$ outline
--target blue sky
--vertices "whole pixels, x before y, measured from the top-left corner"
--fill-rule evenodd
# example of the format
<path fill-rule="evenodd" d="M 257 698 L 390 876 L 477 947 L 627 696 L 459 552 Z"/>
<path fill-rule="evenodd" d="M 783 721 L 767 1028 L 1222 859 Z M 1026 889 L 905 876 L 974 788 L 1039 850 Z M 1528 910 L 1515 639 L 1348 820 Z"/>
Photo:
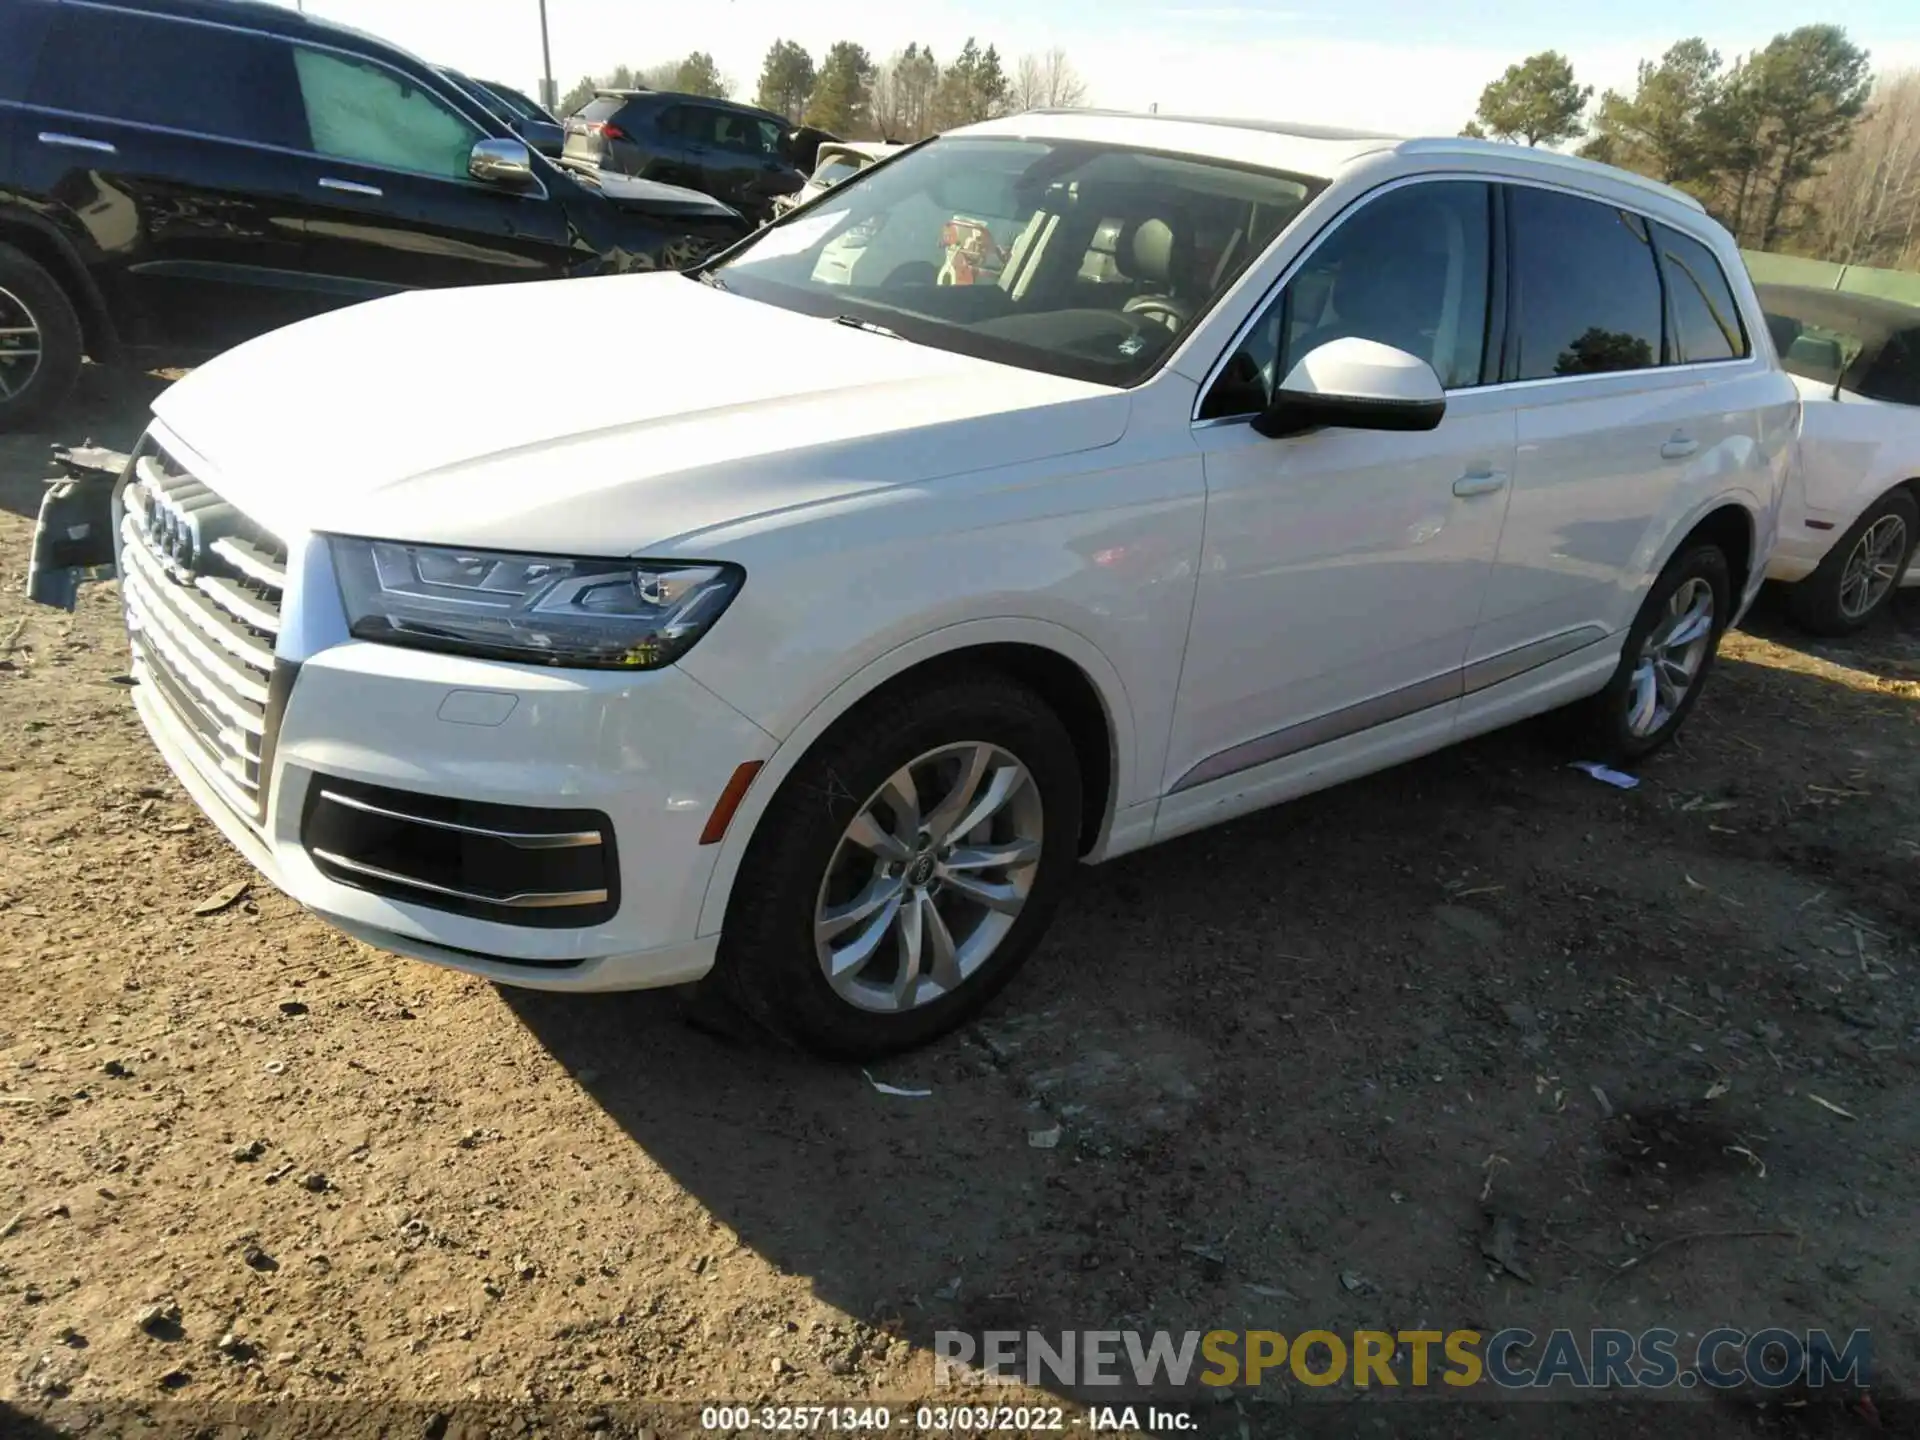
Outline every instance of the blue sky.
<path fill-rule="evenodd" d="M 841 0 L 817 5 L 784 0 L 717 0 L 671 5 L 631 0 L 547 0 L 555 76 L 563 90 L 580 75 L 624 62 L 640 66 L 708 49 L 744 95 L 754 86 L 761 58 L 775 37 L 794 39 L 820 54 L 834 39 L 853 38 L 880 56 L 919 39 L 944 60 L 972 33 L 1010 56 L 1060 45 L 1087 79 L 1094 103 L 1195 113 L 1262 115 L 1410 132 L 1452 133 L 1470 114 L 1481 87 L 1511 62 L 1541 48 L 1567 52 L 1583 82 L 1630 87 L 1636 65 L 1682 37 L 1699 34 L 1730 56 L 1760 46 L 1776 33 L 1835 13 L 1826 6 L 1777 0 L 1608 0 L 1598 6 L 1518 0 L 1499 5 L 1458 0 L 1180 0 L 1174 4 L 1128 0 Z M 306 0 L 310 12 L 383 35 L 430 58 L 532 90 L 540 71 L 538 0 Z M 1841 21 L 1883 69 L 1920 67 L 1920 0 L 1853 0 Z"/>

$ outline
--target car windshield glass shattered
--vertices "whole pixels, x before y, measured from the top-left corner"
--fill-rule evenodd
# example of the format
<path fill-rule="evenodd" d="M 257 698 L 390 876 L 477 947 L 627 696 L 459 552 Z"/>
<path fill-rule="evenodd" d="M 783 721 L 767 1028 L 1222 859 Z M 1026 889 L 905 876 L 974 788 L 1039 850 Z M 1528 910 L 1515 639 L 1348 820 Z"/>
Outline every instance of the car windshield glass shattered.
<path fill-rule="evenodd" d="M 768 229 L 709 273 L 732 292 L 806 313 L 879 327 L 915 342 L 1042 371 L 1119 386 L 1138 382 L 1310 198 L 1318 182 L 1211 160 L 1101 144 L 1008 138 L 941 138 L 843 182 L 818 202 Z"/>

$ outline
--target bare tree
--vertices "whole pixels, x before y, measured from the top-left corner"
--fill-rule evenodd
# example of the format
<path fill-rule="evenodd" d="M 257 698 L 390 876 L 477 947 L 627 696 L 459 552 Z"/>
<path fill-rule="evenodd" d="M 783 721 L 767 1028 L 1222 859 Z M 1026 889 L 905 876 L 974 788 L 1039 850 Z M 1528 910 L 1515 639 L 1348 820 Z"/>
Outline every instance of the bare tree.
<path fill-rule="evenodd" d="M 1815 253 L 1844 264 L 1897 265 L 1914 257 L 1920 240 L 1920 69 L 1878 76 L 1867 111 L 1854 129 L 1850 146 L 1832 158 L 1825 171 L 1812 182 L 1807 197 L 1814 215 L 1812 239 Z"/>
<path fill-rule="evenodd" d="M 934 97 L 942 75 L 930 48 L 910 43 L 904 51 L 897 52 L 881 65 L 874 81 L 871 103 L 872 125 L 883 139 L 900 142 L 920 139 L 931 132 L 930 116 Z"/>
<path fill-rule="evenodd" d="M 1012 80 L 1008 98 L 1009 108 L 1015 112 L 1036 109 L 1079 108 L 1087 103 L 1087 86 L 1062 49 L 1056 47 L 1042 55 L 1028 54 L 1021 57 Z"/>

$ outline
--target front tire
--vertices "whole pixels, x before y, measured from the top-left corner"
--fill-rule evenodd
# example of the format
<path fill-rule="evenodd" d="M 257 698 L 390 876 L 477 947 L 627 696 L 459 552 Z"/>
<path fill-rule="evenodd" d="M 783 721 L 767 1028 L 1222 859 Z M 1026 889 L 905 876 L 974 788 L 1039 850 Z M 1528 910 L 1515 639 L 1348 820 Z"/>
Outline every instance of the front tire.
<path fill-rule="evenodd" d="M 1078 851 L 1082 780 L 1073 744 L 1060 720 L 1039 696 L 1009 677 L 971 670 L 871 700 L 830 729 L 788 778 L 758 825 L 735 880 L 721 941 L 715 976 L 730 1001 L 769 1030 L 826 1056 L 876 1058 L 927 1043 L 978 1013 L 1034 949 L 1057 907 Z"/>
<path fill-rule="evenodd" d="M 49 273 L 27 255 L 11 245 L 0 244 L 0 432 L 15 429 L 42 418 L 66 397 L 77 379 L 85 351 L 80 322 L 68 297 Z"/>
<path fill-rule="evenodd" d="M 1862 628 L 1891 602 L 1912 559 L 1916 543 L 1920 538 L 1920 506 L 1907 490 L 1894 490 L 1869 507 L 1830 551 L 1813 574 L 1789 588 L 1789 608 L 1799 626 L 1821 636 L 1841 636 Z"/>
<path fill-rule="evenodd" d="M 1717 546 L 1700 543 L 1674 557 L 1656 580 L 1626 636 L 1619 667 L 1606 687 L 1581 705 L 1576 713 L 1584 739 L 1606 760 L 1629 763 L 1651 755 L 1674 737 L 1698 700 L 1733 612 L 1732 586 L 1727 558 Z"/>

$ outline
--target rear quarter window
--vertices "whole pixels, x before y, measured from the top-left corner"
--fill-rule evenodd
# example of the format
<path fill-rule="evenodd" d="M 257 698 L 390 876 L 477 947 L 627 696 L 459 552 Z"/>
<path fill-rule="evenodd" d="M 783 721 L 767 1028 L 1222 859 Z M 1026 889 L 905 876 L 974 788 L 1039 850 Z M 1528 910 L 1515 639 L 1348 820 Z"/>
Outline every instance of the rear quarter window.
<path fill-rule="evenodd" d="M 1517 362 L 1516 380 L 1535 380 L 1651 368 L 1662 364 L 1664 327 L 1661 282 L 1646 221 L 1642 217 L 1595 200 L 1516 184 L 1508 190 L 1514 245 Z"/>
<path fill-rule="evenodd" d="M 70 4 L 60 6 L 47 37 L 29 98 L 35 106 L 218 137 L 303 149 L 307 141 L 289 45 L 274 38 L 153 15 Z"/>
<path fill-rule="evenodd" d="M 1708 246 L 1656 222 L 1653 229 L 1658 240 L 1673 322 L 1674 359 L 1679 363 L 1697 363 L 1746 358 L 1753 352 L 1732 288 L 1717 258 Z"/>
<path fill-rule="evenodd" d="M 587 122 L 599 122 L 611 119 L 625 106 L 626 102 L 622 97 L 604 97 L 596 96 L 574 112 L 574 118 Z"/>

